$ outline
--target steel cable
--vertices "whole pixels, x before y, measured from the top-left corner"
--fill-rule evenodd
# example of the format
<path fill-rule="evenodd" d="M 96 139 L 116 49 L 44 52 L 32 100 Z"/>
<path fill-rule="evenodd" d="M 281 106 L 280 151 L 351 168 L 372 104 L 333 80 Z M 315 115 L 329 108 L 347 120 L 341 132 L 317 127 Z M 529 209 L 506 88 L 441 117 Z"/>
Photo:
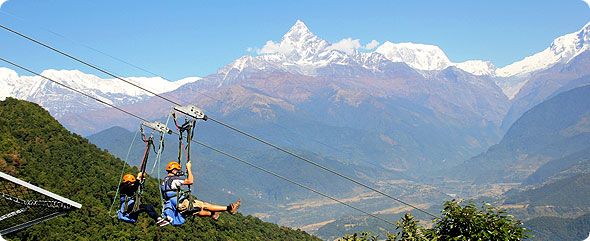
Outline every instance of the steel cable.
<path fill-rule="evenodd" d="M 251 138 L 297 158 L 313 165 L 336 175 L 354 183 L 405 205 L 413 208 L 435 218 L 438 217 L 433 214 L 385 193 L 360 182 L 352 178 L 346 176 L 312 161 L 270 143 L 222 122 L 209 117 L 214 122 L 247 136 Z M 100 68 L 81 60 L 34 39 L 0 24 L 0 27 L 6 30 L 31 41 L 54 51 L 88 66 L 112 77 L 118 79 L 167 101 L 176 105 L 180 105 L 180 104 L 163 96 L 142 87 L 138 85 L 108 72 Z"/>
<path fill-rule="evenodd" d="M 287 178 L 249 162 L 215 148 L 206 144 L 193 139 L 191 141 L 221 154 L 248 165 L 262 171 L 284 180 L 310 191 L 339 203 L 362 213 L 387 223 L 393 226 L 397 226 L 391 222 L 361 209 L 355 207 L 340 200 L 318 191 L 314 189 Z M 86 94 L 81 91 L 75 89 L 32 71 L 26 68 L 9 61 L 5 59 L 0 57 L 0 61 L 1 60 L 14 66 L 22 69 L 36 75 L 58 84 L 68 89 L 84 95 L 89 97 L 111 107 L 144 121 L 148 121 L 143 118 L 128 112 L 124 111 L 123 109 L 117 108 L 110 104 L 100 100 L 92 97 Z M 179 135 L 179 132 L 172 131 L 173 134 Z"/>

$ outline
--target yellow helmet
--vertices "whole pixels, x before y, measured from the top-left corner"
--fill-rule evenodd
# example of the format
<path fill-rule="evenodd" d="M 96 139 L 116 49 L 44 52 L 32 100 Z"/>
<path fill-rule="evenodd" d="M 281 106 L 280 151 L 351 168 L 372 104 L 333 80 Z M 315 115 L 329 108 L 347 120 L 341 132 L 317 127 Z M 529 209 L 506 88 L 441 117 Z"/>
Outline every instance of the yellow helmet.
<path fill-rule="evenodd" d="M 122 181 L 123 183 L 134 182 L 136 181 L 136 179 L 134 175 L 130 174 L 127 174 L 123 177 Z"/>
<path fill-rule="evenodd" d="M 182 170 L 180 169 L 182 169 L 179 163 L 175 161 L 172 161 L 168 163 L 166 167 L 166 171 L 170 172 L 174 169 Z"/>

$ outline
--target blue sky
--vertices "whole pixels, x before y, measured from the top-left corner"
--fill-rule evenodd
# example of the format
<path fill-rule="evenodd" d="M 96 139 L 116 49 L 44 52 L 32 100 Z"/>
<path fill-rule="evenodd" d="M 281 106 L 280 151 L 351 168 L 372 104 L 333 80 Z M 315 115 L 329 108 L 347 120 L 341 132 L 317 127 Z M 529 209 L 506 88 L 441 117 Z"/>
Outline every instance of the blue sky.
<path fill-rule="evenodd" d="M 499 68 L 543 50 L 558 36 L 577 31 L 590 20 L 590 7 L 582 0 L 515 0 L 407 1 L 309 1 L 305 0 L 291 1 L 143 1 L 127 0 L 123 1 L 37 0 L 0 0 L 0 23 L 111 71 L 123 76 L 153 76 L 148 73 L 117 61 L 90 48 L 99 50 L 172 80 L 193 76 L 204 76 L 214 73 L 221 67 L 244 55 L 256 55 L 255 51 L 248 51 L 262 48 L 267 41 L 279 42 L 281 38 L 298 19 L 302 20 L 314 34 L 333 43 L 345 38 L 359 39 L 362 46 L 372 41 L 409 42 L 438 45 L 454 63 L 477 58 L 491 61 Z M 37 71 L 48 69 L 76 69 L 101 76 L 94 71 L 5 31 L 0 29 L 0 56 Z"/>

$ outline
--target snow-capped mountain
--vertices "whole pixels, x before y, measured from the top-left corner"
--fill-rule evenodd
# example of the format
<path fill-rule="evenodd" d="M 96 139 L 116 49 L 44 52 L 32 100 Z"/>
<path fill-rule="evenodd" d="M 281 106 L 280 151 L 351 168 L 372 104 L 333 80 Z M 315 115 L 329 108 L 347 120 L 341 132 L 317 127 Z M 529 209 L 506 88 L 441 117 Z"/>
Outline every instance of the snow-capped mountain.
<path fill-rule="evenodd" d="M 409 43 L 393 43 L 386 41 L 385 43 L 377 48 L 375 52 L 383 55 L 388 59 L 394 62 L 401 62 L 405 63 L 414 69 L 431 71 L 436 70 L 442 70 L 450 66 L 454 66 L 466 72 L 476 75 L 494 75 L 496 68 L 490 61 L 472 60 L 460 63 L 455 63 L 451 62 L 444 52 L 437 46 L 432 45 Z"/>
<path fill-rule="evenodd" d="M 264 47 L 257 51 L 259 56 L 244 56 L 218 70 L 219 86 L 234 83 L 236 78 L 245 73 L 256 72 L 270 72 L 278 70 L 311 76 L 318 76 L 317 70 L 331 65 L 358 66 L 373 72 L 382 72 L 386 62 L 402 62 L 419 71 L 440 71 L 450 66 L 454 66 L 475 75 L 488 75 L 493 73 L 495 68 L 491 63 L 478 60 L 474 60 L 461 63 L 452 63 L 446 55 L 438 46 L 412 43 L 394 43 L 387 41 L 372 52 L 360 52 L 357 47 L 344 46 L 337 43 L 333 44 L 314 35 L 302 21 L 298 20 L 282 38 L 279 44 L 269 40 Z"/>
<path fill-rule="evenodd" d="M 580 30 L 574 33 L 567 34 L 554 40 L 548 48 L 541 52 L 525 58 L 522 60 L 501 68 L 496 71 L 497 76 L 503 77 L 520 76 L 528 74 L 539 70 L 546 69 L 558 63 L 566 63 L 568 62 L 581 53 L 589 49 L 590 43 L 590 23 L 588 23 Z"/>
<path fill-rule="evenodd" d="M 587 23 L 583 28 L 576 32 L 564 35 L 555 39 L 548 48 L 531 56 L 526 57 L 522 60 L 496 70 L 496 76 L 501 78 L 496 82 L 503 90 L 506 95 L 511 99 L 515 97 L 523 86 L 528 82 L 532 75 L 540 71 L 548 69 L 557 64 L 567 64 L 577 56 L 586 51 L 590 48 L 590 23 Z"/>
<path fill-rule="evenodd" d="M 266 72 L 283 71 L 317 77 L 322 75 L 317 71 L 330 65 L 361 67 L 374 73 L 383 72 L 387 62 L 393 62 L 404 63 L 426 76 L 431 76 L 437 72 L 452 66 L 477 76 L 485 76 L 494 78 L 497 84 L 510 99 L 514 97 L 532 74 L 551 67 L 558 63 L 566 63 L 590 48 L 590 23 L 577 32 L 565 35 L 556 39 L 551 46 L 543 51 L 502 68 L 497 68 L 489 61 L 473 60 L 457 63 L 452 62 L 438 46 L 433 45 L 410 43 L 394 43 L 387 41 L 371 52 L 363 52 L 358 50 L 358 46 L 354 47 L 349 46 L 344 47 L 336 43 L 331 43 L 313 34 L 303 22 L 298 20 L 282 38 L 279 44 L 269 40 L 264 47 L 257 51 L 258 56 L 244 56 L 218 70 L 218 74 L 215 81 L 220 86 L 234 83 L 255 72 Z"/>
<path fill-rule="evenodd" d="M 382 54 L 388 59 L 394 62 L 403 62 L 409 65 L 410 67 L 421 70 L 441 70 L 453 65 L 446 55 L 438 46 L 422 44 L 406 43 L 392 43 L 388 41 L 377 48 L 375 52 Z"/>
<path fill-rule="evenodd" d="M 496 67 L 490 61 L 474 60 L 469 60 L 464 62 L 458 63 L 453 63 L 454 66 L 464 71 L 475 75 L 482 76 L 495 76 Z"/>
<path fill-rule="evenodd" d="M 39 76 L 20 76 L 13 70 L 6 68 L 0 68 L 0 100 L 8 97 L 12 97 L 31 101 L 39 104 L 50 111 L 53 115 L 58 117 L 68 113 L 73 113 L 99 109 L 104 108 L 102 104 L 67 89 L 44 78 Z M 77 70 L 44 70 L 41 75 L 61 83 L 89 94 L 110 104 L 118 106 L 135 103 L 151 97 L 151 95 L 140 89 L 117 79 L 103 79 L 97 76 L 81 72 Z M 170 82 L 159 77 L 128 77 L 127 80 L 143 87 L 158 94 L 174 90 L 185 84 L 197 81 L 201 78 L 195 77 L 191 77 L 179 80 L 174 82 Z"/>

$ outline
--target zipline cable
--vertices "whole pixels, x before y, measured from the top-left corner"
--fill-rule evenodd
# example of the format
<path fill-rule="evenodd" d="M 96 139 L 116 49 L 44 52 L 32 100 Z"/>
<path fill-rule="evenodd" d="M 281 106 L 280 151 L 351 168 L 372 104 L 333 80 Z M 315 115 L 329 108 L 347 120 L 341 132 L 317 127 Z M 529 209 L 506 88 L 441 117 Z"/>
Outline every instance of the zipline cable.
<path fill-rule="evenodd" d="M 379 217 L 375 215 L 360 209 L 346 203 L 330 196 L 322 193 L 316 190 L 304 185 L 291 180 L 278 174 L 274 173 L 256 165 L 241 159 L 230 154 L 224 152 L 220 150 L 193 139 L 192 141 L 202 146 L 212 150 L 226 156 L 241 162 L 262 171 L 289 182 L 310 191 L 339 203 L 353 209 L 372 217 L 392 225 L 393 226 L 397 226 L 391 222 Z"/>
<path fill-rule="evenodd" d="M 38 27 L 50 33 L 67 40 L 75 43 L 96 52 L 104 55 L 115 60 L 128 65 L 132 67 L 150 74 L 156 77 L 160 77 L 165 80 L 172 82 L 170 79 L 160 74 L 155 73 L 147 69 L 141 67 L 122 59 L 100 50 L 76 40 L 71 39 L 61 34 L 42 26 Z M 289 128 L 279 125 L 280 124 L 270 122 L 270 124 L 274 125 L 279 127 L 303 138 L 307 138 L 312 140 L 322 145 L 337 151 L 341 151 L 341 150 L 323 142 L 309 137 L 305 135 L 300 135 L 299 133 L 291 131 Z M 0 10 L 0 12 L 21 21 L 26 22 L 32 23 L 21 17 L 8 13 L 4 11 Z M 200 91 L 195 91 L 199 94 L 206 97 L 221 103 L 225 103 L 223 101 L 206 94 L 205 94 Z M 378 164 L 364 160 L 361 161 L 377 166 L 379 166 Z M 176 98 L 170 97 L 172 99 Z"/>
<path fill-rule="evenodd" d="M 420 211 L 433 217 L 436 218 L 436 216 L 427 211 L 424 210 L 397 198 L 396 198 L 376 189 L 371 187 L 356 180 L 345 175 L 339 173 L 310 160 L 307 159 L 294 153 L 277 146 L 259 138 L 233 127 L 227 124 L 210 117 L 207 119 L 217 123 L 240 133 L 260 142 L 286 153 L 299 159 L 309 163 L 315 166 L 338 176 L 368 189 L 394 200 L 408 206 Z"/>
<path fill-rule="evenodd" d="M 224 152 L 218 149 L 201 142 L 191 139 L 191 141 L 226 156 L 241 162 L 262 171 L 284 180 L 303 188 L 310 191 L 339 203 L 362 213 L 387 223 L 393 226 L 397 226 L 391 222 L 361 209 L 355 207 L 340 200 L 318 191 L 305 185 L 304 185 L 275 173 L 232 155 Z M 9 61 L 5 59 L 0 57 L 0 60 L 31 73 L 41 77 L 58 84 L 68 89 L 76 92 L 91 98 L 116 109 L 132 116 L 141 120 L 146 121 L 144 118 L 138 116 L 123 110 L 124 109 L 116 108 L 110 104 L 88 95 L 81 91 L 75 89 L 32 71 L 26 68 Z M 172 131 L 173 134 L 180 135 L 178 132 Z"/>
<path fill-rule="evenodd" d="M 222 122 L 209 117 L 212 121 L 249 137 L 260 142 L 297 158 L 313 165 L 336 175 L 368 189 L 380 194 L 393 200 L 415 209 L 435 218 L 438 217 L 427 211 L 417 207 L 369 186 L 354 179 L 346 176 L 321 165 L 284 149 L 254 136 Z M 180 105 L 180 104 L 163 96 L 142 87 L 138 85 L 108 72 L 100 68 L 74 57 L 66 53 L 56 49 L 32 38 L 18 32 L 0 24 L 0 27 L 4 29 L 36 43 L 81 63 L 95 69 L 112 77 L 118 79 L 167 101 L 176 105 Z"/>

